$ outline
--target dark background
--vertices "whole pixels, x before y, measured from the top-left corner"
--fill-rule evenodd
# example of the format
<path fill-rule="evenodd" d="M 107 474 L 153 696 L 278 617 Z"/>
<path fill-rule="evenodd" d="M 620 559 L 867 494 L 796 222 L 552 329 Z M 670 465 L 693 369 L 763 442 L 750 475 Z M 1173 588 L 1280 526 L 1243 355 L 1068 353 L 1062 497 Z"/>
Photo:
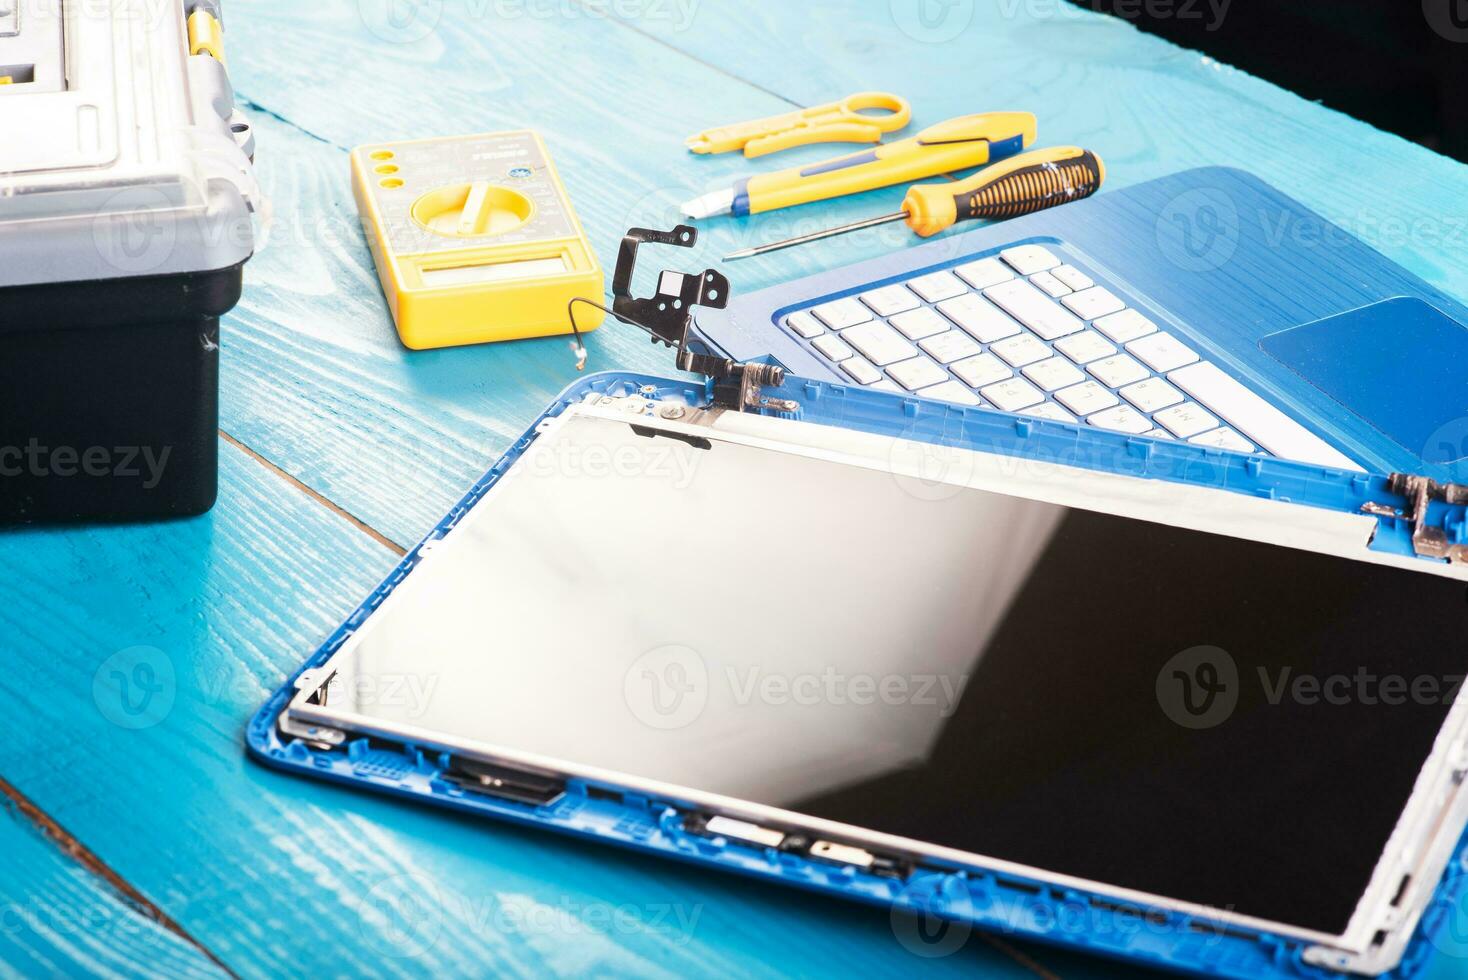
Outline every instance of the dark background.
<path fill-rule="evenodd" d="M 1468 0 L 1232 0 L 1217 19 L 1207 0 L 1070 0 L 1080 6 L 1120 16 L 1145 30 L 1217 58 L 1297 93 L 1468 163 Z M 1433 28 L 1428 13 L 1433 11 L 1449 36 Z"/>

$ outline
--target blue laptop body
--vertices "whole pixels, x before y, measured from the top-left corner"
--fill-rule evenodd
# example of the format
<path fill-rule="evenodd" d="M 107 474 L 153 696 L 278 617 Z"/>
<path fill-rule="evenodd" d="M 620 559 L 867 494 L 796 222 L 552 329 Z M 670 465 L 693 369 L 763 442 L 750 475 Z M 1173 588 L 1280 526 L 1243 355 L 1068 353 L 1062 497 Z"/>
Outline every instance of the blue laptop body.
<path fill-rule="evenodd" d="M 711 348 L 735 360 L 769 360 L 802 377 L 849 382 L 834 363 L 783 322 L 788 314 L 926 273 L 953 268 L 1021 243 L 1040 243 L 1055 251 L 1369 471 L 1415 473 L 1446 481 L 1468 479 L 1468 309 L 1314 212 L 1246 172 L 1224 167 L 1191 170 L 1047 211 L 932 241 L 894 254 L 741 295 L 736 288 L 726 310 L 697 310 L 696 328 Z"/>
<path fill-rule="evenodd" d="M 795 401 L 805 422 L 1235 493 L 1382 518 L 1371 548 L 1407 556 L 1421 553 L 1417 532 L 1426 526 L 1452 546 L 1468 544 L 1468 504 L 1423 481 L 1407 486 L 1390 472 L 1443 482 L 1465 477 L 1468 347 L 1466 308 L 1252 177 L 1230 169 L 1189 172 L 1049 212 L 919 246 L 906 252 L 731 299 L 727 310 L 695 310 L 702 342 L 733 359 L 782 363 L 792 375 L 763 393 Z M 845 380 L 781 325 L 786 313 L 927 270 L 954 266 L 1018 242 L 1049 243 L 1126 295 L 1130 303 L 1184 337 L 1362 465 L 1361 472 L 1164 441 L 870 390 Z M 1109 902 L 1079 890 L 978 870 L 920 870 L 905 877 L 863 872 L 702 832 L 690 822 L 691 802 L 569 779 L 548 799 L 470 792 L 453 775 L 454 759 L 440 748 L 357 736 L 326 745 L 313 732 L 284 728 L 281 715 L 309 674 L 325 665 L 527 452 L 548 421 L 597 395 L 701 406 L 715 402 L 715 383 L 608 372 L 583 378 L 565 390 L 260 710 L 247 727 L 250 754 L 268 766 L 484 817 L 537 827 L 790 886 L 1161 968 L 1207 976 L 1308 978 L 1340 975 L 1307 958 L 1308 942 L 1271 932 L 1225 927 L 1200 916 Z M 1457 843 L 1392 976 L 1413 976 L 1441 950 L 1457 951 L 1451 920 L 1468 898 L 1468 842 Z"/>

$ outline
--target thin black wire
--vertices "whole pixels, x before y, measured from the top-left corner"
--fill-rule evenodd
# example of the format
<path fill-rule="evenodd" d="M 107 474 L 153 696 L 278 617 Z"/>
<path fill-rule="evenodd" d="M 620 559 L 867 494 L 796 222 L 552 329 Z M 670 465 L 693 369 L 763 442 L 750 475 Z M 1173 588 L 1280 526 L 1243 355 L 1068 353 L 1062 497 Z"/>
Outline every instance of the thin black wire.
<path fill-rule="evenodd" d="M 655 332 L 647 325 L 619 313 L 597 301 L 584 297 L 579 296 L 571 298 L 566 308 L 574 337 L 574 348 L 578 357 L 577 370 L 583 370 L 586 362 L 587 352 L 575 320 L 574 307 L 577 302 L 585 303 L 598 309 L 620 321 L 640 328 L 655 336 Z"/>

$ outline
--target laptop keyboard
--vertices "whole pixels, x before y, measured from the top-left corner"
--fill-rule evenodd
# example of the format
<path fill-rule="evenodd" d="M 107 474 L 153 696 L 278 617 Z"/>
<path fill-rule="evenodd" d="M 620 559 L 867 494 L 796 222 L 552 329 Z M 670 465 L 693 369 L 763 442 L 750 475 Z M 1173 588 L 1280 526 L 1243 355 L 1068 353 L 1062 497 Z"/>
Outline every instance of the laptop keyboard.
<path fill-rule="evenodd" d="M 1202 356 L 1185 342 L 1129 306 L 1111 290 L 1042 245 L 1010 247 L 999 254 L 790 313 L 783 324 L 846 377 L 862 386 L 1121 432 L 1359 470 L 1358 466 Z"/>

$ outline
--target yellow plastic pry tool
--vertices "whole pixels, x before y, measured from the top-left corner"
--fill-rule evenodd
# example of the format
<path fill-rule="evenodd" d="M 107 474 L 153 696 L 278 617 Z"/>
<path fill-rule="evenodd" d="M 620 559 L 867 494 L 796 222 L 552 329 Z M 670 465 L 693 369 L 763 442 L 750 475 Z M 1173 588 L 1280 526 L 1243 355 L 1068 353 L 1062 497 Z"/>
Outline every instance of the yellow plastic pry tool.
<path fill-rule="evenodd" d="M 599 307 L 579 311 L 573 325 L 567 307 L 576 298 L 599 303 L 604 295 L 604 275 L 541 138 L 534 131 L 518 131 L 363 145 L 350 152 L 353 190 L 362 223 L 399 336 L 409 348 L 420 349 L 564 334 L 595 329 L 605 316 Z"/>
<path fill-rule="evenodd" d="M 911 107 L 908 101 L 894 94 L 882 92 L 860 92 L 831 103 L 754 120 L 709 129 L 685 140 L 690 151 L 701 154 L 715 154 L 741 149 L 747 158 L 754 158 L 797 146 L 824 142 L 878 143 L 884 134 L 899 131 L 911 120 Z M 878 113 L 864 112 L 860 110 L 884 110 Z"/>

